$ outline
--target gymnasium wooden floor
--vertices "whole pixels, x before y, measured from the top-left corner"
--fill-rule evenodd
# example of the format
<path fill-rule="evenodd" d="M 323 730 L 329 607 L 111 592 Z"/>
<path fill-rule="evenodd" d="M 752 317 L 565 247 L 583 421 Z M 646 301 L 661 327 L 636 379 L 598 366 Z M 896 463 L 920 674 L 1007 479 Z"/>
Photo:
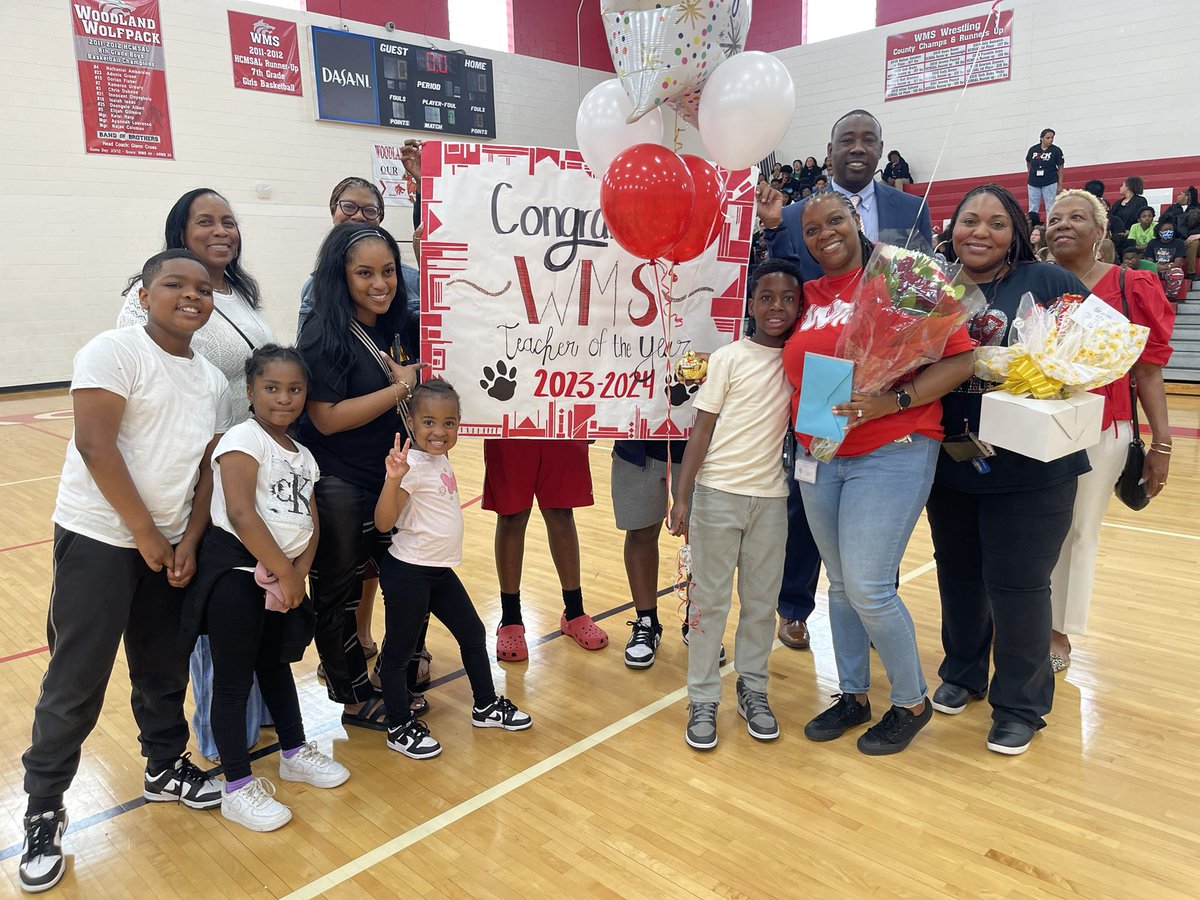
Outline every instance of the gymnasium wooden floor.
<path fill-rule="evenodd" d="M 217 812 L 144 803 L 125 663 L 119 658 L 102 721 L 85 746 L 81 771 L 69 795 L 68 873 L 57 891 L 62 897 L 526 897 L 1196 897 L 1200 878 L 1200 796 L 1196 648 L 1200 643 L 1200 397 L 1171 397 L 1176 450 L 1166 495 L 1135 515 L 1113 501 L 1104 531 L 1090 635 L 1076 639 L 1073 666 L 1058 679 L 1055 711 L 1027 754 L 1011 759 L 985 751 L 988 707 L 977 703 L 959 717 L 937 716 L 906 753 L 881 759 L 859 755 L 851 738 L 819 746 L 803 739 L 802 726 L 837 689 L 823 598 L 814 617 L 811 653 L 777 647 L 771 659 L 771 698 L 784 733 L 773 745 L 753 742 L 735 711 L 732 668 L 727 669 L 719 748 L 703 755 L 684 745 L 686 650 L 670 625 L 654 668 L 638 672 L 623 666 L 628 600 L 619 536 L 610 517 L 607 446 L 592 447 L 596 506 L 580 512 L 585 602 L 611 634 L 608 649 L 589 654 L 558 634 L 559 596 L 539 519 L 531 523 L 523 594 L 532 649 L 529 664 L 494 666 L 499 688 L 536 717 L 533 730 L 515 734 L 473 730 L 468 721 L 470 694 L 450 638 L 438 625 L 430 633 L 436 681 L 428 721 L 446 749 L 437 760 L 417 762 L 396 754 L 373 732 L 346 733 L 315 677 L 315 652 L 295 667 L 310 736 L 351 768 L 352 779 L 332 792 L 278 782 L 279 798 L 293 806 L 293 823 L 265 836 L 226 823 Z M 0 883 L 16 896 L 24 801 L 20 755 L 28 745 L 33 704 L 46 663 L 44 619 L 50 580 L 50 516 L 71 421 L 65 393 L 0 396 L 0 606 L 5 624 L 0 640 Z M 931 688 L 940 656 L 938 605 L 928 532 L 921 522 L 901 568 Z M 474 503 L 466 510 L 469 547 L 461 573 L 491 629 L 499 616 L 491 547 L 494 518 Z M 481 448 L 465 440 L 454 453 L 464 500 L 480 494 Z M 676 541 L 665 535 L 659 585 L 673 583 Z M 886 681 L 877 664 L 875 706 L 886 709 Z M 666 622 L 676 622 L 674 596 L 668 593 L 659 605 Z M 276 755 L 266 755 L 255 770 L 276 780 Z"/>

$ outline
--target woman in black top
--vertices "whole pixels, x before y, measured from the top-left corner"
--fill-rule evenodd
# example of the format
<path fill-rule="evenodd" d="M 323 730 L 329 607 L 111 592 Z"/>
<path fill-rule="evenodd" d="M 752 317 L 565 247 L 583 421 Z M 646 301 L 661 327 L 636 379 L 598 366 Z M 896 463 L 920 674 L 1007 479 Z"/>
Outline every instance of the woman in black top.
<path fill-rule="evenodd" d="M 882 177 L 883 181 L 889 185 L 900 189 L 914 181 L 907 163 L 898 151 L 892 150 L 887 155 L 888 163 L 883 172 Z"/>
<path fill-rule="evenodd" d="M 823 174 L 821 169 L 814 157 L 810 156 L 805 159 L 803 166 L 792 176 L 800 188 L 807 187 L 811 188 L 815 182 L 816 178 Z"/>
<path fill-rule="evenodd" d="M 392 235 L 375 225 L 350 222 L 335 226 L 321 246 L 314 275 L 314 307 L 302 333 L 299 348 L 312 373 L 305 414 L 297 427 L 297 439 L 312 451 L 322 471 L 315 497 L 322 527 L 309 582 L 317 615 L 316 644 L 325 671 L 329 698 L 345 705 L 343 724 L 386 729 L 386 711 L 381 698 L 370 682 L 362 647 L 358 640 L 354 608 L 361 595 L 363 569 L 368 559 L 378 560 L 390 541 L 373 527 L 373 510 L 385 478 L 384 461 L 397 433 L 406 434 L 404 405 L 418 379 L 419 364 L 400 364 L 416 356 L 417 318 L 409 313 L 400 270 L 400 254 Z"/>
<path fill-rule="evenodd" d="M 1071 523 L 1078 476 L 1090 469 L 1083 450 L 1047 463 L 996 447 L 994 457 L 957 463 L 943 447 L 927 509 L 935 551 L 942 610 L 944 658 L 939 671 L 943 683 L 933 695 L 933 708 L 949 715 L 963 711 L 971 699 L 987 695 L 994 712 L 986 746 L 997 753 L 1012 755 L 1024 752 L 1052 706 L 1054 683 L 1049 659 L 1051 618 L 1050 577 Z M 1088 295 L 1081 281 L 1066 269 L 1034 261 L 1027 217 L 1011 194 L 999 185 L 991 184 L 971 190 L 959 204 L 949 225 L 948 259 L 962 263 L 964 276 L 978 286 L 989 305 L 967 324 L 980 346 L 1005 345 L 1021 296 L 1029 291 L 1045 306 L 1065 293 Z M 973 377 L 941 399 L 946 440 L 978 431 L 982 393 L 994 385 Z M 995 668 L 989 690 L 989 655 Z"/>
<path fill-rule="evenodd" d="M 1130 176 L 1123 181 L 1120 190 L 1122 198 L 1110 208 L 1110 228 L 1118 253 L 1122 252 L 1127 241 L 1127 232 L 1138 219 L 1140 211 L 1149 205 L 1143 195 L 1144 187 L 1143 179 L 1137 176 Z"/>

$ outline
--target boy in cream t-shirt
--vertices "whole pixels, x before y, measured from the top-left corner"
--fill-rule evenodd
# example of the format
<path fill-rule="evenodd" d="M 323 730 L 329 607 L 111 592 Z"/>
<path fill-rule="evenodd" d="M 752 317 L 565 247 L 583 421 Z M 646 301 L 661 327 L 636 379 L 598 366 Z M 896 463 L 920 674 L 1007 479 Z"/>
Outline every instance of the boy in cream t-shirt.
<path fill-rule="evenodd" d="M 755 270 L 749 309 L 757 327 L 754 335 L 714 351 L 709 361 L 707 379 L 692 402 L 697 413 L 674 493 L 669 523 L 672 534 L 688 534 L 693 563 L 689 612 L 689 721 L 684 739 L 695 749 L 711 749 L 717 744 L 716 713 L 721 694 L 719 663 L 722 639 L 731 604 L 734 569 L 738 571 L 740 612 L 735 644 L 738 708 L 753 738 L 771 741 L 779 736 L 779 726 L 767 702 L 767 660 L 774 640 L 775 612 L 782 577 L 787 530 L 787 485 L 781 450 L 789 421 L 791 389 L 782 366 L 782 348 L 796 320 L 802 297 L 800 273 L 792 263 L 770 259 Z"/>

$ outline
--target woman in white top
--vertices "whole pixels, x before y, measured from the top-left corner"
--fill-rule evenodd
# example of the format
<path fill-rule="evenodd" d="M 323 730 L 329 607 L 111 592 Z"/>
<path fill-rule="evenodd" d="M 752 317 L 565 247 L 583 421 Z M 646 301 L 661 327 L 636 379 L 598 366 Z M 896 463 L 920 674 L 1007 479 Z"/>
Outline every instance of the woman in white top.
<path fill-rule="evenodd" d="M 276 339 L 260 313 L 261 300 L 258 282 L 241 267 L 241 230 L 227 200 L 210 188 L 197 188 L 182 195 L 168 213 L 165 224 L 165 249 L 186 248 L 196 254 L 207 268 L 213 287 L 213 315 L 193 336 L 192 347 L 220 370 L 228 380 L 234 402 L 234 425 L 249 419 L 249 407 L 239 399 L 246 396 L 245 364 L 257 347 L 276 343 Z M 215 759 L 218 753 L 212 733 L 209 711 L 212 697 L 212 663 L 207 636 L 201 636 L 191 657 L 191 678 L 196 710 L 192 722 L 200 752 L 209 759 Z M 141 275 L 131 279 L 116 327 L 144 326 L 147 314 L 138 301 Z M 260 726 L 269 722 L 257 683 L 251 694 L 247 716 L 247 741 L 249 747 L 257 743 Z"/>
<path fill-rule="evenodd" d="M 231 396 L 239 398 L 246 394 L 244 364 L 255 348 L 277 342 L 260 312 L 261 303 L 259 285 L 240 265 L 241 239 L 237 221 L 227 201 L 211 188 L 200 188 L 184 193 L 169 211 L 165 226 L 165 249 L 186 248 L 198 255 L 209 271 L 214 289 L 214 312 L 208 323 L 194 335 L 193 347 L 218 368 L 229 380 Z M 139 277 L 131 281 L 116 327 L 145 324 L 145 312 L 138 303 Z M 247 407 L 239 402 L 235 406 L 235 422 L 245 421 L 249 415 Z"/>

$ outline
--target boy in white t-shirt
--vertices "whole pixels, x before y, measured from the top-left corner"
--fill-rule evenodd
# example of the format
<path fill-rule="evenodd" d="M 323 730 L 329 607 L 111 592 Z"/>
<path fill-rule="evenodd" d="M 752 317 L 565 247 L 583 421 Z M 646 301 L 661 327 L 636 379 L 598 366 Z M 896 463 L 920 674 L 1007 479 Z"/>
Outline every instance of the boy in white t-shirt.
<path fill-rule="evenodd" d="M 450 384 L 439 378 L 418 384 L 411 393 L 408 425 L 412 438 L 401 446 L 399 433 L 385 462 L 386 479 L 375 510 L 375 527 L 382 533 L 392 532 L 392 544 L 380 563 L 380 581 L 385 603 L 386 635 L 379 670 L 389 721 L 387 745 L 414 760 L 436 757 L 443 749 L 411 707 L 409 664 L 429 614 L 445 624 L 458 644 L 473 696 L 472 725 L 514 731 L 530 728 L 532 718 L 504 697 L 496 694 L 487 651 L 485 628 L 453 567 L 461 564 L 464 527 L 457 481 L 447 453 L 456 445 L 460 414 L 459 396 Z"/>
<path fill-rule="evenodd" d="M 50 659 L 35 710 L 31 746 L 23 756 L 28 807 L 24 821 L 26 838 L 18 875 L 25 891 L 45 891 L 61 878 L 65 868 L 61 840 L 67 821 L 62 798 L 78 770 L 82 743 L 97 724 L 119 644 L 124 637 L 132 685 L 132 705 L 146 766 L 143 796 L 152 801 L 177 801 L 199 810 L 221 804 L 221 788 L 187 758 L 188 727 L 182 711 L 188 676 L 188 655 L 178 642 L 183 590 L 195 573 L 196 550 L 207 522 L 213 481 L 208 459 L 219 435 L 231 424 L 232 412 L 226 377 L 189 346 L 193 335 L 212 313 L 212 288 L 206 268 L 190 250 L 170 250 L 152 257 L 143 267 L 140 301 L 149 314 L 146 326 L 103 332 L 76 355 L 72 384 L 74 424 L 54 510 L 54 572 L 48 619 Z"/>
<path fill-rule="evenodd" d="M 753 738 L 771 741 L 779 736 L 779 726 L 767 702 L 767 662 L 775 634 L 775 613 L 782 576 L 787 532 L 787 475 L 782 464 L 782 446 L 789 423 L 791 389 L 782 366 L 782 348 L 797 318 L 802 296 L 800 273 L 792 263 L 769 259 L 754 271 L 749 310 L 757 326 L 754 335 L 716 350 L 709 359 L 707 379 L 693 399 L 696 416 L 674 492 L 669 522 L 670 533 L 688 535 L 693 565 L 689 609 L 688 673 L 689 719 L 684 739 L 695 749 L 712 749 L 717 743 L 716 715 L 721 693 L 719 662 L 723 635 L 731 605 L 734 570 L 738 572 L 740 612 L 735 644 L 738 708 Z"/>

